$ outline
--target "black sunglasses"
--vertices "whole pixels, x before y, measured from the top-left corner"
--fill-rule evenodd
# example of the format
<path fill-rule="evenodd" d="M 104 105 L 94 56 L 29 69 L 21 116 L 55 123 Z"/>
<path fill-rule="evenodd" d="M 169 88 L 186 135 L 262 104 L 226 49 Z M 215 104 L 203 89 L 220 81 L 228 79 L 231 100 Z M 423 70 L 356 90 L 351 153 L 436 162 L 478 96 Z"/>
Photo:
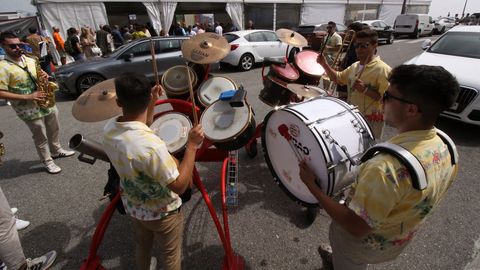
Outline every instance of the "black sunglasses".
<path fill-rule="evenodd" d="M 8 44 L 8 46 L 10 49 L 14 49 L 19 48 L 21 49 L 23 44 L 18 43 L 16 44 Z"/>
<path fill-rule="evenodd" d="M 397 97 L 393 95 L 387 91 L 385 92 L 384 93 L 382 99 L 382 100 L 384 104 L 387 100 L 392 99 L 408 104 L 412 104 L 416 105 L 416 104 L 410 101 Z"/>
<path fill-rule="evenodd" d="M 361 48 L 365 49 L 369 47 L 370 45 L 370 43 L 355 43 L 353 44 L 355 49 Z"/>

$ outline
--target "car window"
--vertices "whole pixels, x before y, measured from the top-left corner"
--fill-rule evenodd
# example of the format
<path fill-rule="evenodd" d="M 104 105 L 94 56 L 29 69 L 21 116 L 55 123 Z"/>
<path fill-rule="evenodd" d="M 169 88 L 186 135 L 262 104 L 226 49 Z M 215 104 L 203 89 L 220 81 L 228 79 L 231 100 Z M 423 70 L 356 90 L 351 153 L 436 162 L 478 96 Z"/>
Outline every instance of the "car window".
<path fill-rule="evenodd" d="M 278 38 L 276 34 L 272 32 L 263 32 L 264 37 L 266 41 L 270 41 L 270 42 L 274 41 L 278 41 Z"/>
<path fill-rule="evenodd" d="M 135 45 L 127 50 L 124 54 L 125 55 L 133 54 L 134 56 L 135 57 L 149 55 L 151 54 L 150 43 L 150 42 L 145 41 L 147 42 L 142 42 Z M 158 50 L 158 46 L 156 46 L 157 51 Z"/>
<path fill-rule="evenodd" d="M 233 34 L 229 33 L 231 34 L 227 34 L 223 35 L 227 41 L 229 43 L 233 41 L 238 39 L 239 37 L 237 35 Z"/>
<path fill-rule="evenodd" d="M 386 28 L 387 26 L 387 24 L 383 22 L 379 22 L 380 27 L 382 28 Z"/>
<path fill-rule="evenodd" d="M 336 26 L 337 30 L 337 32 L 344 32 L 346 31 L 346 27 L 345 26 L 341 24 L 337 24 Z"/>
<path fill-rule="evenodd" d="M 328 24 L 323 24 L 321 25 L 316 27 L 315 31 L 327 31 L 327 28 Z"/>
<path fill-rule="evenodd" d="M 474 58 L 480 58 L 480 50 L 477 48 L 480 48 L 480 33 L 464 32 L 449 32 L 437 40 L 428 50 L 428 52 L 442 54 L 458 56 Z"/>
<path fill-rule="evenodd" d="M 378 28 L 380 27 L 380 23 L 378 22 L 374 22 L 373 21 L 372 26 Z"/>
<path fill-rule="evenodd" d="M 262 32 L 254 32 L 256 33 L 252 33 L 244 37 L 250 42 L 261 42 L 265 41 L 265 38 Z"/>
<path fill-rule="evenodd" d="M 161 40 L 159 41 L 160 45 L 160 52 L 163 53 L 179 51 L 181 51 L 181 44 L 180 40 L 176 39 L 171 39 L 169 40 Z"/>

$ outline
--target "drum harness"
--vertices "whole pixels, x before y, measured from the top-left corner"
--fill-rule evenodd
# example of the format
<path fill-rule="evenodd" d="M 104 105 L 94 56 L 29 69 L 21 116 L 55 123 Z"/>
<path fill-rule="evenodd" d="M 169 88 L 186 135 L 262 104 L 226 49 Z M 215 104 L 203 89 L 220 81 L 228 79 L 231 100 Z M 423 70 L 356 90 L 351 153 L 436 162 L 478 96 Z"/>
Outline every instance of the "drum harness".
<path fill-rule="evenodd" d="M 412 179 L 412 185 L 415 189 L 420 190 L 424 190 L 428 184 L 426 175 L 425 170 L 421 163 L 411 152 L 404 148 L 395 144 L 384 142 L 385 143 L 380 143 L 370 148 L 364 153 L 360 159 L 360 164 L 368 160 L 374 156 L 379 153 L 386 153 L 391 155 L 397 158 L 407 169 Z M 447 134 L 440 130 L 436 129 L 437 134 L 447 146 L 451 157 L 451 162 L 452 166 L 458 163 L 458 153 L 455 145 L 452 140 Z"/>

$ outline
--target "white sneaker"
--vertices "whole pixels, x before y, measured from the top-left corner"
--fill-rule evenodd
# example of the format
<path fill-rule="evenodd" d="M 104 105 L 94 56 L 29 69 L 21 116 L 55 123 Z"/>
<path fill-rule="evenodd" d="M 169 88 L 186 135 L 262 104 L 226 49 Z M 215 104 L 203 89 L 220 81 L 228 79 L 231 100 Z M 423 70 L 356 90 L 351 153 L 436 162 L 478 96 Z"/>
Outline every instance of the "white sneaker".
<path fill-rule="evenodd" d="M 42 256 L 34 259 L 27 259 L 27 270 L 45 270 L 49 268 L 53 263 L 56 259 L 57 255 L 56 251 L 50 251 Z"/>
<path fill-rule="evenodd" d="M 55 158 L 60 158 L 72 156 L 75 154 L 75 151 L 69 151 L 64 149 L 60 149 L 57 154 L 52 154 L 52 158 L 57 159 Z"/>
<path fill-rule="evenodd" d="M 24 229 L 30 225 L 30 222 L 28 221 L 23 220 L 16 218 L 16 229 L 19 231 Z"/>
<path fill-rule="evenodd" d="M 156 257 L 151 257 L 150 267 L 149 270 L 156 270 L 157 266 L 157 261 Z"/>
<path fill-rule="evenodd" d="M 61 172 L 61 168 L 58 166 L 52 161 L 47 161 L 49 162 L 44 163 L 46 169 L 48 173 L 52 174 L 56 174 Z"/>
<path fill-rule="evenodd" d="M 11 212 L 13 213 L 14 216 L 18 211 L 18 208 L 14 207 L 15 208 L 11 208 Z"/>

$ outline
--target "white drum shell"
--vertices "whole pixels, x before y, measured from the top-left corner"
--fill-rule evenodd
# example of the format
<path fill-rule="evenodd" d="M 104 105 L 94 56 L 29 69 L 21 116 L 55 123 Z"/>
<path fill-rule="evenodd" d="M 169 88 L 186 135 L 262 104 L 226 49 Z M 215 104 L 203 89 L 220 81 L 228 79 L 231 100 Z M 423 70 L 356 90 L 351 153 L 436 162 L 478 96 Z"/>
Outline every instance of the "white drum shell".
<path fill-rule="evenodd" d="M 220 94 L 224 91 L 231 90 L 236 90 L 237 88 L 236 84 L 231 80 L 225 77 L 219 76 L 214 76 L 203 82 L 199 87 L 197 92 L 200 103 L 204 106 L 207 107 L 219 99 Z"/>
<path fill-rule="evenodd" d="M 274 171 L 277 179 L 289 192 L 303 204 L 317 204 L 317 200 L 299 178 L 299 163 L 290 144 L 278 131 L 279 126 L 285 124 L 289 128 L 289 132 L 292 137 L 292 143 L 309 166 L 315 173 L 317 177 L 317 183 L 327 195 L 333 196 L 344 187 L 350 185 L 352 180 L 343 178 L 352 167 L 347 157 L 340 147 L 344 145 L 353 158 L 358 158 L 370 145 L 373 141 L 373 136 L 366 122 L 353 107 L 342 101 L 332 98 L 319 97 L 305 102 L 285 107 L 270 114 L 266 123 L 263 141 L 270 169 Z M 336 145 L 328 138 L 328 134 L 337 141 L 340 146 Z"/>

